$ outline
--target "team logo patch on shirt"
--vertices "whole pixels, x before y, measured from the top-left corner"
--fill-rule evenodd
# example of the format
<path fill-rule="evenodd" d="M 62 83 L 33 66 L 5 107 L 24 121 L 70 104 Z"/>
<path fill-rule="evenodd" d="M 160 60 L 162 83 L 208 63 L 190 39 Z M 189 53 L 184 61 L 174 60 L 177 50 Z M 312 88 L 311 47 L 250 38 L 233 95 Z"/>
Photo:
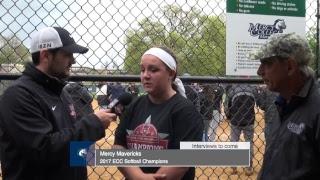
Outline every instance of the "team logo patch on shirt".
<path fill-rule="evenodd" d="M 290 131 L 298 135 L 300 135 L 303 131 L 305 128 L 305 124 L 303 123 L 298 124 L 291 122 L 290 121 L 287 125 L 287 127 L 289 130 Z"/>
<path fill-rule="evenodd" d="M 128 135 L 127 136 L 127 143 L 128 149 L 147 150 L 152 150 L 167 149 L 168 147 L 168 140 L 163 140 L 169 135 L 165 133 L 158 133 L 157 129 L 156 128 L 152 123 L 151 125 L 151 115 L 146 119 L 145 123 L 141 124 L 134 129 L 133 131 L 131 130 L 127 130 Z"/>

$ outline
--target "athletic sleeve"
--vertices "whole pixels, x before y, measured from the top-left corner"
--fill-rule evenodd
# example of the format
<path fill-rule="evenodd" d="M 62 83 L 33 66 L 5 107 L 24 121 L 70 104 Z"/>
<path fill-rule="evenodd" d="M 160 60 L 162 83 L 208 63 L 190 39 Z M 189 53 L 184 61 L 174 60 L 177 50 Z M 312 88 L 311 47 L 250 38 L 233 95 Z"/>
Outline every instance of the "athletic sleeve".
<path fill-rule="evenodd" d="M 172 145 L 174 149 L 176 149 L 180 148 L 180 141 L 201 141 L 202 139 L 202 135 L 204 126 L 203 124 L 203 120 L 200 114 L 196 109 L 191 103 L 187 103 L 186 105 L 174 112 L 173 113 L 173 135 L 174 133 Z"/>
<path fill-rule="evenodd" d="M 126 148 L 127 148 L 126 137 L 127 133 L 126 132 L 126 128 L 128 127 L 128 123 L 130 120 L 132 116 L 134 106 L 136 105 L 135 101 L 129 105 L 129 106 L 125 108 L 125 112 L 123 114 L 119 119 L 120 119 L 120 121 L 117 128 L 116 129 L 115 134 L 115 138 L 114 145 L 120 145 Z"/>
<path fill-rule="evenodd" d="M 49 119 L 44 116 L 46 110 L 42 106 L 40 100 L 33 96 L 32 96 L 30 92 L 22 87 L 10 87 L 6 92 L 1 99 L 0 108 L 1 128 L 12 139 L 16 146 L 23 150 L 22 152 L 27 154 L 30 159 L 41 161 L 56 161 L 60 158 L 56 158 L 56 156 L 65 156 L 62 152 L 68 151 L 69 147 L 69 142 L 73 140 L 76 141 L 84 140 L 89 141 L 95 141 L 101 138 L 105 135 L 104 129 L 100 121 L 93 114 L 76 122 L 73 127 L 65 128 L 58 131 L 54 130 L 53 123 Z M 71 119 L 59 119 L 59 121 L 66 121 Z"/>

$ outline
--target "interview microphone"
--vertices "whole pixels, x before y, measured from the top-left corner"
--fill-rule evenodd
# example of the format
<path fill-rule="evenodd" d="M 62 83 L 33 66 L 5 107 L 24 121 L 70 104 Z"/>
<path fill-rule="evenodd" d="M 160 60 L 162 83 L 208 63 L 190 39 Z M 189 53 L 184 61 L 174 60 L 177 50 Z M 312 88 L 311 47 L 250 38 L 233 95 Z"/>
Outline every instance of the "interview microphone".
<path fill-rule="evenodd" d="M 124 106 L 128 105 L 132 101 L 133 97 L 130 93 L 123 93 L 123 94 L 119 96 L 120 97 L 114 99 L 108 104 L 107 109 L 111 109 L 111 113 L 112 112 L 118 115 L 122 115 L 121 114 L 124 108 Z"/>

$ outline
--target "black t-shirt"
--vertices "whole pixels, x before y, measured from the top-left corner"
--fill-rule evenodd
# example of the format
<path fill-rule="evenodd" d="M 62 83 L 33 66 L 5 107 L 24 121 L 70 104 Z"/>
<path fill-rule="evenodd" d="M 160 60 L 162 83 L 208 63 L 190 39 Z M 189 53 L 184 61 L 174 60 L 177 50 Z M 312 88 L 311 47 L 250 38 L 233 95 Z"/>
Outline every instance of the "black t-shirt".
<path fill-rule="evenodd" d="M 121 119 L 115 134 L 115 144 L 124 146 L 129 149 L 151 150 L 166 149 L 180 149 L 180 141 L 201 141 L 203 129 L 203 122 L 200 114 L 196 110 L 193 104 L 185 98 L 178 94 L 177 94 L 162 104 L 155 104 L 150 101 L 147 95 L 141 96 L 129 106 Z M 148 173 L 154 173 L 161 167 L 143 167 L 142 170 Z M 190 168 L 183 179 L 194 179 L 194 168 Z"/>

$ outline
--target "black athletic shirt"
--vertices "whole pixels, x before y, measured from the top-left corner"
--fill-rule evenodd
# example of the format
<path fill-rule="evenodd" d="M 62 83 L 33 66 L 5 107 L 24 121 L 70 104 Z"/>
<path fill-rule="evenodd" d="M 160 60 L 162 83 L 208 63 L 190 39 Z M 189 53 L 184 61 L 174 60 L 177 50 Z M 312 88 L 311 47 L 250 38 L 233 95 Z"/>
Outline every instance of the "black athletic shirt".
<path fill-rule="evenodd" d="M 198 112 L 193 104 L 185 98 L 178 94 L 177 94 L 162 104 L 155 104 L 150 101 L 147 95 L 142 96 L 140 97 L 130 105 L 124 114 L 116 131 L 115 136 L 115 144 L 124 146 L 129 149 L 151 150 L 166 149 L 180 149 L 180 141 L 201 141 L 203 129 L 203 122 L 201 116 Z M 195 168 L 190 168 L 183 178 L 184 179 L 194 179 L 195 172 Z M 142 167 L 143 172 L 151 173 L 155 173 L 160 167 Z"/>

